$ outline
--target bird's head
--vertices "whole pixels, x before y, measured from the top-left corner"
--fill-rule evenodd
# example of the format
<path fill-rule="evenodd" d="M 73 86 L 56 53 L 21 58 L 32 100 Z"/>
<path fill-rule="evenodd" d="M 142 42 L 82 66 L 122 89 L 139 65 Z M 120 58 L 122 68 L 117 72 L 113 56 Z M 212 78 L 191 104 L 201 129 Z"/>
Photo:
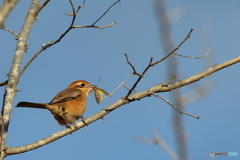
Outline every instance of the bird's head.
<path fill-rule="evenodd" d="M 75 88 L 80 90 L 88 96 L 88 95 L 92 90 L 93 92 L 93 89 L 97 86 L 93 85 L 92 85 L 88 82 L 84 80 L 78 80 L 73 82 L 67 87 L 70 88 Z"/>

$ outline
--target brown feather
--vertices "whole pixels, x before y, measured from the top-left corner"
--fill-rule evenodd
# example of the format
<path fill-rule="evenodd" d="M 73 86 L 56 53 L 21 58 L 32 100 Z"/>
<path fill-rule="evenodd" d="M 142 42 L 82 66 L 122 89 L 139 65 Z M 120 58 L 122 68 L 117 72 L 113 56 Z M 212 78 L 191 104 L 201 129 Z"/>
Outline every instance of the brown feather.
<path fill-rule="evenodd" d="M 34 108 L 47 109 L 52 113 L 54 117 L 60 125 L 64 125 L 67 126 L 67 124 L 72 124 L 80 118 L 81 118 L 84 113 L 86 109 L 87 103 L 87 99 L 89 94 L 93 89 L 96 86 L 92 86 L 89 82 L 83 80 L 79 80 L 73 82 L 65 89 L 57 94 L 48 104 L 44 103 L 21 102 L 15 107 L 25 107 Z"/>

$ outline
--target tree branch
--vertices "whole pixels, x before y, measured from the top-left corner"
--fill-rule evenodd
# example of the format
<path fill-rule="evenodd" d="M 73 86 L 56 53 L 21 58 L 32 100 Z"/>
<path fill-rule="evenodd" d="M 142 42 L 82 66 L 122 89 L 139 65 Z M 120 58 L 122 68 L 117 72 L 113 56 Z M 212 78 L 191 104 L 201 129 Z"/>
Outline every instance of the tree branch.
<path fill-rule="evenodd" d="M 4 0 L 3 3 L 3 4 L 0 8 L 0 26 L 4 26 L 4 22 L 7 17 L 18 2 L 20 0 L 9 0 L 11 1 L 7 0 Z"/>
<path fill-rule="evenodd" d="M 0 86 L 4 86 L 7 85 L 8 81 L 7 79 L 6 81 L 2 82 L 0 82 Z"/>
<path fill-rule="evenodd" d="M 127 98 L 132 92 L 136 87 L 137 85 L 144 76 L 144 75 L 150 67 L 151 67 L 161 62 L 167 58 L 180 48 L 184 42 L 186 42 L 187 39 L 191 37 L 190 36 L 192 32 L 195 29 L 191 29 L 188 34 L 182 42 L 174 49 L 164 57 L 161 59 L 153 63 L 152 64 L 153 57 L 150 58 L 150 61 L 148 65 L 142 73 L 142 74 L 137 73 L 134 67 L 131 63 L 128 58 L 127 53 L 124 53 L 127 60 L 127 62 L 131 67 L 133 70 L 133 74 L 137 75 L 139 76 L 135 83 L 134 84 L 125 97 Z"/>
<path fill-rule="evenodd" d="M 112 7 L 118 3 L 120 3 L 120 0 L 118 0 L 110 6 L 100 17 L 101 18 L 99 18 L 91 25 L 94 26 L 103 16 L 104 18 L 104 16 Z"/>
<path fill-rule="evenodd" d="M 1 145 L 2 143 L 1 150 L 1 154 L 0 158 L 1 160 L 6 156 L 7 156 L 6 152 L 2 152 L 5 150 L 5 144 L 7 136 L 8 128 L 10 121 L 11 114 L 13 101 L 16 94 L 16 84 L 12 84 L 18 75 L 22 61 L 23 56 L 26 50 L 26 45 L 28 36 L 32 26 L 35 19 L 34 14 L 37 9 L 40 2 L 40 0 L 33 0 L 32 2 L 21 31 L 19 35 L 18 41 L 13 61 L 11 69 L 8 75 L 9 79 L 8 80 L 8 85 L 6 88 L 6 93 L 4 101 L 4 106 L 2 109 L 2 121 L 0 121 L 1 125 L 0 126 L 1 132 L 0 130 L 1 136 Z"/>
<path fill-rule="evenodd" d="M 18 38 L 20 36 L 12 31 L 0 26 L 0 29 L 4 30 L 10 33 L 16 37 Z"/>
<path fill-rule="evenodd" d="M 37 11 L 36 11 L 34 16 L 36 16 L 34 17 L 38 16 L 38 13 L 47 5 L 50 0 L 46 0 L 42 3 L 41 7 L 40 5 Z"/>
<path fill-rule="evenodd" d="M 69 128 L 67 128 L 52 135 L 36 142 L 22 146 L 18 147 L 6 147 L 5 151 L 8 155 L 20 153 L 25 152 L 41 147 L 58 139 L 79 129 L 84 127 L 89 124 L 93 123 L 93 122 L 103 118 L 103 117 L 119 107 L 134 101 L 139 100 L 143 98 L 151 96 L 153 93 L 164 92 L 170 91 L 197 81 L 213 73 L 222 69 L 230 66 L 239 62 L 240 62 L 240 56 L 230 60 L 214 66 L 200 73 L 186 79 L 167 85 L 164 84 L 166 83 L 161 83 L 151 87 L 143 91 L 136 93 L 132 95 L 128 96 L 128 98 L 122 98 L 118 100 L 102 110 L 91 116 L 83 120 L 86 122 L 84 124 L 82 121 L 77 123 Z"/>
<path fill-rule="evenodd" d="M 40 53 L 50 47 L 60 42 L 66 35 L 71 29 L 76 28 L 88 28 L 86 27 L 98 28 L 102 29 L 103 28 L 110 27 L 115 24 L 117 23 L 115 22 L 114 22 L 111 24 L 104 26 L 96 26 L 92 25 L 88 26 L 74 26 L 74 24 L 77 14 L 81 7 L 82 6 L 78 6 L 77 10 L 76 11 L 72 2 L 72 0 L 69 0 L 73 13 L 71 14 L 67 14 L 65 15 L 69 15 L 73 17 L 71 23 L 65 32 L 61 34 L 59 38 L 58 39 L 54 41 L 50 41 L 45 45 L 43 45 L 41 49 L 37 52 L 34 55 L 27 63 L 20 72 L 16 79 L 15 80 L 13 84 L 16 84 L 20 78 L 23 73 L 27 68 Z M 43 6 L 39 9 L 41 9 L 49 2 L 46 0 L 45 1 L 41 6 Z M 109 8 L 104 14 L 105 15 L 111 7 L 115 5 L 119 0 L 116 2 L 111 6 Z M 35 15 L 39 13 L 37 12 L 41 11 L 38 9 L 35 13 Z M 96 21 L 96 22 L 102 18 L 102 15 L 101 18 Z"/>
<path fill-rule="evenodd" d="M 45 45 L 43 45 L 41 49 L 36 53 L 34 55 L 27 63 L 19 73 L 19 75 L 18 75 L 13 83 L 14 84 L 16 84 L 20 78 L 23 73 L 32 62 L 40 53 L 53 45 L 54 45 L 59 42 L 60 42 L 63 37 L 73 28 L 70 27 L 74 24 L 76 16 L 77 16 L 77 14 L 75 10 L 71 0 L 68 1 L 70 2 L 73 12 L 72 16 L 73 15 L 72 21 L 70 25 L 66 31 L 62 34 L 61 35 L 56 41 L 50 41 Z M 35 14 L 35 16 L 37 11 L 39 12 L 39 8 L 34 14 Z M 77 11 L 80 9 L 80 5 L 79 8 Z"/>

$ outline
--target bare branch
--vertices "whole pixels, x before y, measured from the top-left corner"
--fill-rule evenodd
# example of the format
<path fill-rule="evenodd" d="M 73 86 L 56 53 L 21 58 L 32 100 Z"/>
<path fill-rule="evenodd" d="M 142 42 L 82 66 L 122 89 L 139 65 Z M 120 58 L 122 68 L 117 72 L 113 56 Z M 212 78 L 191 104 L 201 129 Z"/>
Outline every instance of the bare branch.
<path fill-rule="evenodd" d="M 154 93 L 151 95 L 155 95 L 154 96 L 159 98 L 166 102 L 167 103 L 175 109 L 181 114 L 183 114 L 199 119 L 200 117 L 201 116 L 196 116 L 182 111 L 178 108 L 172 104 L 167 100 L 159 95 L 158 95 Z"/>
<path fill-rule="evenodd" d="M 167 81 L 161 84 L 164 85 L 165 85 L 171 82 L 176 76 L 175 74 L 174 76 L 173 76 Z"/>
<path fill-rule="evenodd" d="M 15 7 L 19 0 L 4 0 L 3 3 L 3 4 L 0 8 L 0 26 L 4 26 L 4 22 L 7 17 L 10 13 L 14 7 Z"/>
<path fill-rule="evenodd" d="M 132 76 L 132 72 L 118 87 L 108 95 L 110 96 L 123 85 L 124 85 L 127 80 Z"/>
<path fill-rule="evenodd" d="M 209 54 L 210 50 L 210 48 L 209 48 L 207 53 L 204 55 L 200 57 L 188 56 L 186 56 L 175 53 L 173 54 L 175 55 L 183 57 L 188 58 L 198 59 L 203 58 Z"/>
<path fill-rule="evenodd" d="M 134 75 L 138 75 L 139 77 L 143 76 L 141 75 L 140 74 L 136 72 L 135 68 L 131 63 L 128 58 L 127 53 L 124 53 L 125 56 L 127 60 L 126 63 L 128 63 L 131 67 L 133 69 L 133 73 Z"/>
<path fill-rule="evenodd" d="M 61 35 L 56 41 L 51 41 L 46 44 L 47 45 L 42 46 L 42 48 L 36 53 L 34 55 L 27 63 L 19 73 L 19 74 L 15 80 L 13 84 L 16 84 L 23 73 L 32 62 L 41 52 L 61 41 L 61 40 L 72 28 L 71 26 L 74 24 L 75 20 L 77 14 L 74 8 L 71 0 L 68 1 L 70 2 L 73 12 L 73 16 L 72 21 L 70 25 L 66 31 L 62 34 Z"/>
<path fill-rule="evenodd" d="M 8 81 L 7 79 L 6 81 L 2 82 L 0 82 L 0 86 L 4 86 L 7 85 Z"/>
<path fill-rule="evenodd" d="M 12 31 L 0 26 L 0 29 L 2 29 L 10 33 L 16 37 L 18 38 L 20 36 Z"/>
<path fill-rule="evenodd" d="M 105 28 L 110 27 L 115 24 L 117 23 L 115 22 L 114 22 L 108 25 L 102 26 L 95 26 L 96 23 L 105 16 L 105 15 L 112 7 L 118 3 L 120 3 L 120 0 L 118 0 L 110 6 L 96 21 L 91 25 L 83 26 L 72 26 L 72 28 L 97 28 L 101 29 Z M 85 2 L 85 0 L 83 3 L 84 6 Z"/>
<path fill-rule="evenodd" d="M 111 8 L 119 2 L 120 4 L 120 0 L 118 0 L 114 3 L 102 14 L 92 25 L 93 26 L 107 13 Z"/>
<path fill-rule="evenodd" d="M 115 22 L 112 23 L 108 25 L 102 26 L 95 26 L 91 25 L 85 26 L 72 26 L 72 28 L 97 28 L 101 29 L 105 28 L 110 27 L 115 24 L 117 23 Z"/>
<path fill-rule="evenodd" d="M 18 147 L 6 147 L 5 153 L 9 155 L 14 154 L 25 152 L 38 148 L 44 145 L 52 142 L 58 139 L 79 129 L 84 127 L 89 124 L 100 119 L 101 119 L 112 111 L 119 107 L 134 101 L 139 100 L 143 98 L 151 96 L 153 93 L 164 92 L 168 91 L 173 90 L 191 83 L 193 83 L 211 74 L 224 68 L 234 64 L 240 62 L 240 56 L 230 60 L 214 66 L 198 74 L 183 80 L 173 83 L 169 85 L 158 84 L 147 89 L 141 92 L 136 93 L 133 95 L 128 96 L 128 98 L 122 98 L 113 103 L 102 110 L 91 116 L 83 120 L 86 122 L 84 124 L 82 121 L 77 123 L 69 128 L 67 128 L 52 135 L 36 142 L 26 145 Z"/>
<path fill-rule="evenodd" d="M 152 65 L 156 65 L 156 64 L 161 62 L 167 58 L 171 55 L 175 53 L 183 44 L 184 42 L 185 44 L 185 42 L 189 37 L 190 39 L 190 36 L 194 29 L 192 28 L 189 32 L 188 34 L 182 42 L 173 50 L 164 57 L 161 59 L 153 63 Z"/>
<path fill-rule="evenodd" d="M 86 27 L 98 28 L 102 29 L 103 28 L 110 27 L 115 24 L 117 23 L 115 22 L 112 23 L 112 24 L 104 26 L 94 26 L 95 22 L 93 25 L 89 26 L 74 26 L 74 24 L 77 14 L 81 7 L 82 6 L 78 6 L 77 10 L 76 11 L 72 2 L 72 0 L 69 0 L 73 13 L 71 14 L 66 14 L 73 17 L 70 25 L 64 33 L 55 41 L 49 41 L 52 43 L 47 43 L 46 45 L 42 46 L 42 48 L 36 53 L 34 55 L 27 63 L 20 72 L 18 76 L 14 82 L 13 84 L 17 83 L 19 79 L 23 73 L 32 62 L 41 52 L 54 45 L 60 42 L 69 31 L 74 28 L 88 28 Z M 42 4 L 42 9 L 48 2 L 47 0 Z M 119 2 L 119 0 L 113 4 L 108 10 L 118 2 Z M 108 12 L 106 11 L 104 15 Z M 97 19 L 96 23 L 98 21 Z"/>
<path fill-rule="evenodd" d="M 45 0 L 35 13 L 35 17 L 39 15 L 37 14 L 47 5 L 50 0 Z"/>
<path fill-rule="evenodd" d="M 190 31 L 183 41 L 173 50 L 164 57 L 161 59 L 153 63 L 152 64 L 153 57 L 151 57 L 150 62 L 143 72 L 141 73 L 143 74 L 138 74 L 135 70 L 134 66 L 132 65 L 128 59 L 126 52 L 125 54 L 127 61 L 127 63 L 131 66 L 134 72 L 133 74 L 135 74 L 139 76 L 139 77 L 134 84 L 125 97 L 127 98 L 132 92 L 143 77 L 145 73 L 146 73 L 149 68 L 161 62 L 167 58 L 180 48 L 185 41 L 189 38 L 190 38 L 190 34 L 192 33 L 193 29 L 190 30 Z"/>
<path fill-rule="evenodd" d="M 32 2 L 28 12 L 29 14 L 27 15 L 22 27 L 22 29 L 19 35 L 18 41 L 13 61 L 10 72 L 8 74 L 8 85 L 6 88 L 6 93 L 4 101 L 4 106 L 2 109 L 2 115 L 0 123 L 1 123 L 0 129 L 1 129 L 0 133 L 2 133 L 1 138 L 1 145 L 2 143 L 1 150 L 2 148 L 0 158 L 1 160 L 6 156 L 6 152 L 2 152 L 5 148 L 5 144 L 7 136 L 8 130 L 12 109 L 14 98 L 16 94 L 17 89 L 16 88 L 16 83 L 14 83 L 15 80 L 19 73 L 20 68 L 23 56 L 26 50 L 26 45 L 28 36 L 31 30 L 31 28 L 35 20 L 33 14 L 37 9 L 40 2 L 40 0 L 34 0 Z M 3 122 L 5 123 L 3 125 L 2 121 Z"/>

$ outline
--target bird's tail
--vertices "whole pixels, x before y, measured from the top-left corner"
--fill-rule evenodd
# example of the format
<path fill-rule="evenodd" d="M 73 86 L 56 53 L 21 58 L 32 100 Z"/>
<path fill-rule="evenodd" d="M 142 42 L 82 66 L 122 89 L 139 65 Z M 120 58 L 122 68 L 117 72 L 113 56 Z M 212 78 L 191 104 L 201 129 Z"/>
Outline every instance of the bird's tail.
<path fill-rule="evenodd" d="M 19 102 L 16 107 L 22 107 L 35 108 L 42 109 L 46 109 L 46 105 L 48 105 L 44 103 L 40 103 L 26 102 Z"/>

